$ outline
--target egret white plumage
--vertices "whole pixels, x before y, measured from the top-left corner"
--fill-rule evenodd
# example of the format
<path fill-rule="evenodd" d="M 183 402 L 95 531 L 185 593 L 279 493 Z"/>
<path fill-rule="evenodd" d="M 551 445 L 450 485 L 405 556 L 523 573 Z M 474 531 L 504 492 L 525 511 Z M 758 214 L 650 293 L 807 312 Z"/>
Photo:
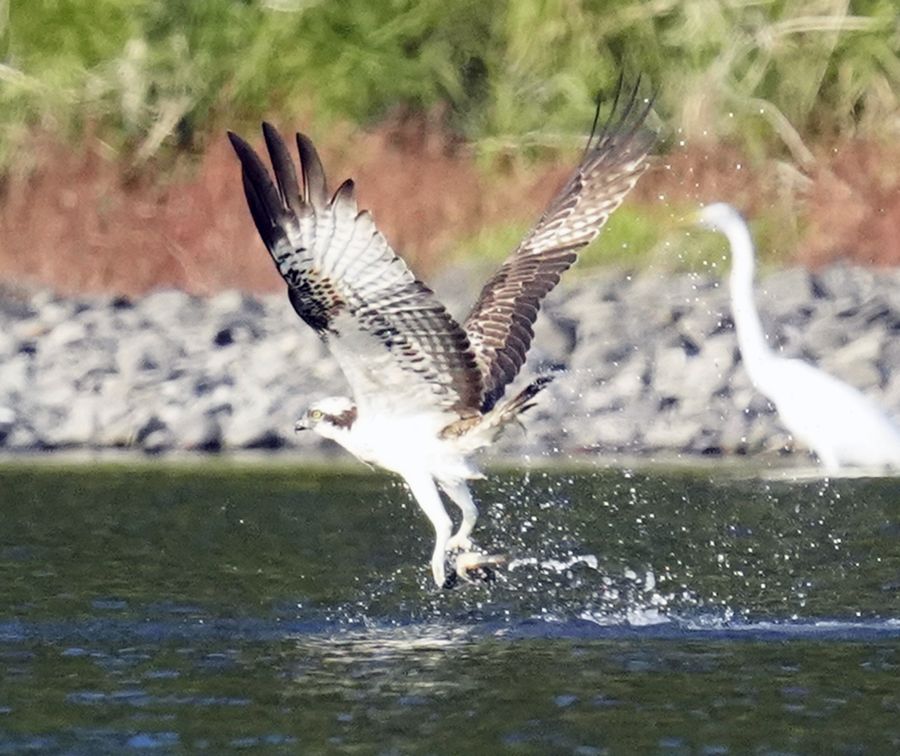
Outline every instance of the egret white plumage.
<path fill-rule="evenodd" d="M 814 451 L 822 465 L 831 473 L 848 466 L 900 468 L 900 428 L 870 399 L 853 387 L 801 360 L 781 357 L 769 347 L 754 301 L 753 284 L 755 263 L 753 243 L 748 226 L 736 209 L 726 203 L 715 203 L 702 209 L 697 217 L 701 226 L 725 234 L 730 246 L 732 262 L 730 277 L 731 304 L 742 361 L 754 386 L 773 403 L 783 424 L 795 437 Z"/>
<path fill-rule="evenodd" d="M 310 429 L 335 441 L 362 460 L 401 475 L 435 530 L 431 569 L 436 584 L 446 584 L 445 559 L 451 550 L 469 550 L 477 511 L 466 481 L 481 476 L 469 457 L 490 443 L 529 406 L 550 378 L 540 377 L 506 402 L 501 398 L 524 364 L 541 302 L 575 260 L 577 250 L 591 242 L 643 172 L 654 135 L 642 126 L 651 106 L 639 97 L 636 85 L 629 98 L 617 99 L 605 129 L 595 139 L 593 134 L 576 170 L 532 230 L 486 285 L 464 324 L 457 323 L 427 287 L 416 279 L 378 231 L 369 213 L 358 210 L 352 181 L 345 181 L 330 198 L 322 165 L 309 138 L 297 134 L 303 189 L 286 146 L 273 126 L 262 125 L 276 183 L 252 148 L 233 132 L 228 134 L 241 163 L 244 190 L 255 225 L 286 284 L 292 307 L 331 349 L 355 397 L 332 397 L 314 404 L 297 423 L 297 430 Z M 455 535 L 437 486 L 461 509 L 462 521 Z M 456 559 L 457 572 L 492 561 L 488 556 Z"/>

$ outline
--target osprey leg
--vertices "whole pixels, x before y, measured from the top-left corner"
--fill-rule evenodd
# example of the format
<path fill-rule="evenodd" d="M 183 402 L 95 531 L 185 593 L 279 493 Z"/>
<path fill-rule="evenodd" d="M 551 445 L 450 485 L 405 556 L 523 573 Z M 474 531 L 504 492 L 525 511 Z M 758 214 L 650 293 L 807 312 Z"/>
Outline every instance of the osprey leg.
<path fill-rule="evenodd" d="M 448 550 L 470 550 L 473 546 L 470 536 L 478 517 L 478 511 L 467 484 L 464 480 L 439 480 L 440 486 L 461 511 L 462 515 L 462 521 L 458 530 L 450 539 L 447 545 Z"/>
<path fill-rule="evenodd" d="M 443 505 L 437 488 L 431 476 L 420 472 L 410 474 L 402 474 L 419 506 L 428 517 L 434 527 L 435 535 L 435 544 L 431 561 L 431 568 L 435 582 L 439 587 L 443 587 L 446 581 L 445 566 L 445 557 L 452 529 L 452 522 Z"/>

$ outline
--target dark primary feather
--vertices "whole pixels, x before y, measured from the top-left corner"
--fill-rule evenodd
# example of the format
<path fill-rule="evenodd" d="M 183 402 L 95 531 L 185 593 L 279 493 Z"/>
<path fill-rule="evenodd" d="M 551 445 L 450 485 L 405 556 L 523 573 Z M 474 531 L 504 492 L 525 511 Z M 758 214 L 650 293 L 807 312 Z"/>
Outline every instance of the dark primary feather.
<path fill-rule="evenodd" d="M 552 201 L 537 224 L 484 287 L 464 325 L 483 375 L 484 393 L 481 411 L 490 410 L 522 367 L 533 337 L 533 326 L 542 300 L 558 282 L 561 275 L 576 259 L 577 251 L 591 242 L 646 168 L 646 158 L 656 135 L 642 127 L 652 105 L 638 97 L 639 79 L 619 113 L 621 81 L 609 120 L 595 141 L 592 135 L 581 161 L 570 179 Z"/>
<path fill-rule="evenodd" d="M 263 131 L 266 145 L 275 169 L 275 176 L 282 205 L 288 208 L 296 215 L 302 213 L 302 204 L 297 176 L 292 159 L 282 139 L 275 129 L 269 123 L 263 123 Z M 304 173 L 304 185 L 307 186 L 308 182 Z"/>
<path fill-rule="evenodd" d="M 303 134 L 297 133 L 296 140 L 300 157 L 304 183 L 304 193 L 303 198 L 305 202 L 311 204 L 318 209 L 324 208 L 328 201 L 327 183 L 323 167 L 318 155 L 310 139 Z"/>
<path fill-rule="evenodd" d="M 289 299 L 297 314 L 325 340 L 344 371 L 359 403 L 379 404 L 382 410 L 451 410 L 464 417 L 478 411 L 483 393 L 481 375 L 464 329 L 454 321 L 430 290 L 415 278 L 377 230 L 369 214 L 358 210 L 352 181 L 345 181 L 329 201 L 324 170 L 312 142 L 302 134 L 296 137 L 301 160 L 302 187 L 286 144 L 272 125 L 262 126 L 275 177 L 274 185 L 259 156 L 243 139 L 232 133 L 228 135 L 242 165 L 242 179 L 248 205 L 258 231 L 288 287 Z"/>

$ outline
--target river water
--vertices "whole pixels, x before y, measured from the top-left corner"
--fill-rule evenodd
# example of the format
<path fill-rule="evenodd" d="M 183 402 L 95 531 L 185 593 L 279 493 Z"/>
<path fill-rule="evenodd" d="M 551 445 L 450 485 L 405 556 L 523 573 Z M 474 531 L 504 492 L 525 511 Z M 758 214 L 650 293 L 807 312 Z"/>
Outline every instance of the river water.
<path fill-rule="evenodd" d="M 0 753 L 96 753 L 161 752 L 602 754 L 607 753 L 900 753 L 900 479 L 792 480 L 789 475 L 743 476 L 733 470 L 626 469 L 501 472 L 475 484 L 482 514 L 476 534 L 482 549 L 511 555 L 496 581 L 439 592 L 429 583 L 430 528 L 402 487 L 389 477 L 278 464 L 62 464 L 5 462 L 0 471 Z"/>

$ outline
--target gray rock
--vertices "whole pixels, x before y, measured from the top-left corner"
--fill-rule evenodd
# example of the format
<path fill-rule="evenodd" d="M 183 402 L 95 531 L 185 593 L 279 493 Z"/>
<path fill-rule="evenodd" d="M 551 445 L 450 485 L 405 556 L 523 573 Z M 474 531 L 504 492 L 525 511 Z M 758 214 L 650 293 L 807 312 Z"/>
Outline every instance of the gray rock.
<path fill-rule="evenodd" d="M 139 425 L 138 420 L 127 405 L 118 407 L 110 407 L 100 413 L 98 427 L 95 436 L 96 446 L 107 448 L 127 448 L 135 446 L 135 442 Z"/>
<path fill-rule="evenodd" d="M 785 321 L 796 322 L 808 320 L 808 311 L 814 310 L 812 281 L 807 270 L 800 268 L 791 268 L 768 275 L 759 276 L 756 288 L 756 302 L 762 317 L 781 322 Z"/>
<path fill-rule="evenodd" d="M 692 441 L 704 429 L 698 420 L 693 418 L 685 419 L 672 412 L 657 414 L 652 423 L 642 429 L 642 442 L 647 448 L 655 450 L 663 449 L 681 451 L 689 449 Z"/>
<path fill-rule="evenodd" d="M 46 350 L 53 350 L 77 347 L 85 340 L 87 333 L 84 325 L 80 321 L 69 319 L 64 320 L 53 327 L 43 338 L 43 345 Z"/>
<path fill-rule="evenodd" d="M 161 291 L 135 301 L 107 298 L 62 299 L 42 293 L 17 298 L 0 289 L 0 442 L 8 449 L 72 446 L 124 446 L 156 451 L 178 448 L 203 449 L 296 446 L 305 453 L 335 453 L 336 448 L 311 435 L 294 438 L 293 422 L 315 398 L 349 392 L 339 368 L 315 334 L 300 321 L 282 294 L 261 299 L 230 291 L 205 300 L 174 291 Z M 546 302 L 530 359 L 516 385 L 521 386 L 539 370 L 566 366 L 526 418 L 527 435 L 511 432 L 496 452 L 537 455 L 548 451 L 605 453 L 778 453 L 790 440 L 769 403 L 751 385 L 738 355 L 726 281 L 709 275 L 640 276 L 613 270 L 568 277 Z M 900 403 L 900 274 L 836 267 L 811 275 L 799 269 L 763 276 L 757 299 L 773 345 L 786 355 L 809 359 L 898 412 Z M 484 278 L 480 273 L 470 281 L 448 277 L 449 302 L 464 316 Z M 3 422 L 2 407 L 15 411 L 13 422 Z"/>
<path fill-rule="evenodd" d="M 634 357 L 620 367 L 618 371 L 608 380 L 604 379 L 596 380 L 586 384 L 582 392 L 585 408 L 590 412 L 619 410 L 628 405 L 635 404 L 646 388 L 649 377 L 649 359 L 645 354 Z"/>
<path fill-rule="evenodd" d="M 11 407 L 0 405 L 0 447 L 4 444 L 16 424 L 17 418 L 17 414 Z"/>
<path fill-rule="evenodd" d="M 18 452 L 36 450 L 47 448 L 42 444 L 38 435 L 31 426 L 21 422 L 16 422 L 8 432 L 4 440 L 4 448 L 10 450 Z"/>
<path fill-rule="evenodd" d="M 223 446 L 223 434 L 219 415 L 228 413 L 205 410 L 199 407 L 193 407 L 180 414 L 171 424 L 171 428 L 174 438 L 174 445 L 183 449 L 202 451 L 217 451 Z"/>
<path fill-rule="evenodd" d="M 887 415 L 900 425 L 900 372 L 893 374 L 892 380 L 888 384 L 879 399 L 879 403 Z"/>
<path fill-rule="evenodd" d="M 20 352 L 7 359 L 3 360 L 0 372 L 0 398 L 23 395 L 28 390 L 33 379 L 33 359 L 30 355 Z"/>
<path fill-rule="evenodd" d="M 580 446 L 592 450 L 619 452 L 631 449 L 639 441 L 638 424 L 635 420 L 622 410 L 618 410 L 586 416 L 578 425 L 582 429 L 578 438 Z"/>
<path fill-rule="evenodd" d="M 75 395 L 68 405 L 67 412 L 57 425 L 44 430 L 43 437 L 46 444 L 55 447 L 84 447 L 92 445 L 99 424 L 98 420 L 101 401 L 100 397 L 88 395 Z"/>
<path fill-rule="evenodd" d="M 172 449 L 175 445 L 175 436 L 168 424 L 158 415 L 152 414 L 138 429 L 133 441 L 148 453 L 158 453 Z"/>
<path fill-rule="evenodd" d="M 123 340 L 119 343 L 115 359 L 117 369 L 127 381 L 135 385 L 158 382 L 170 377 L 182 367 L 181 362 L 185 354 L 183 348 L 171 340 L 178 331 L 174 325 L 167 333 L 155 331 L 144 331 L 133 334 L 131 338 Z"/>
<path fill-rule="evenodd" d="M 18 350 L 18 340 L 10 333 L 3 329 L 0 332 L 0 360 L 4 361 L 11 358 Z"/>
<path fill-rule="evenodd" d="M 866 393 L 881 388 L 882 376 L 878 363 L 885 335 L 878 329 L 864 333 L 844 346 L 831 353 L 825 353 L 819 366 L 825 371 Z"/>
<path fill-rule="evenodd" d="M 534 327 L 535 336 L 529 357 L 529 361 L 537 372 L 542 372 L 555 366 L 562 366 L 568 364 L 576 341 L 575 324 L 561 317 L 548 312 L 539 317 Z"/>
<path fill-rule="evenodd" d="M 733 352 L 723 338 L 704 343 L 700 352 L 695 354 L 681 346 L 664 346 L 656 353 L 653 369 L 653 391 L 661 397 L 683 406 L 688 413 L 694 414 L 708 404 L 710 397 L 725 386 L 731 371 Z"/>
<path fill-rule="evenodd" d="M 223 446 L 229 449 L 266 448 L 276 448 L 286 443 L 285 436 L 288 430 L 293 428 L 293 423 L 276 425 L 272 422 L 269 403 L 259 397 L 253 397 L 246 403 L 239 405 L 230 415 L 222 417 L 221 426 Z"/>
<path fill-rule="evenodd" d="M 798 336 L 802 341 L 802 345 L 814 354 L 819 355 L 828 355 L 844 346 L 848 341 L 850 332 L 839 323 L 833 316 L 823 317 L 812 320 Z"/>

